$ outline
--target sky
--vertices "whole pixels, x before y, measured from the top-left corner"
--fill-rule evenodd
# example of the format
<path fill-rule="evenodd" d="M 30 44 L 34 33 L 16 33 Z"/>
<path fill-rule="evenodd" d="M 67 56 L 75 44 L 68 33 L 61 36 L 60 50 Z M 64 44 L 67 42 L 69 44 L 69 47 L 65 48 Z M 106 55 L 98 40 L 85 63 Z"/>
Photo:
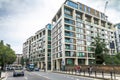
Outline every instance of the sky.
<path fill-rule="evenodd" d="M 17 53 L 15 54 L 22 54 L 22 50 L 23 44 L 29 37 L 34 35 L 37 31 L 45 27 L 46 24 L 51 23 L 51 21 L 54 16 L 57 12 L 58 10 L 65 1 L 66 0 L 0 0 L 0 40 L 3 40 L 4 42 L 5 43 L 10 44 L 12 49 Z M 120 22 L 120 0 L 108 0 L 109 1 L 109 2 L 106 9 L 106 15 L 108 16 L 108 20 L 113 23 L 115 24 Z M 105 3 L 107 0 L 75 0 L 74 1 L 82 3 L 86 5 L 102 12 L 104 12 Z"/>

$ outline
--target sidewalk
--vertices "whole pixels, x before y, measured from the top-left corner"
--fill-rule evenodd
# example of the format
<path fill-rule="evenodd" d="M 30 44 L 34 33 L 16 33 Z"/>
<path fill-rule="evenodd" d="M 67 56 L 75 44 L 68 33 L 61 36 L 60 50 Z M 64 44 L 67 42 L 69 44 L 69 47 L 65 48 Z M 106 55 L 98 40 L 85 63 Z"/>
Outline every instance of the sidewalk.
<path fill-rule="evenodd" d="M 54 72 L 64 74 L 73 75 L 80 76 L 89 77 L 97 79 L 106 80 L 120 80 L 120 74 L 116 74 L 114 75 L 113 73 L 111 78 L 111 74 L 105 73 L 104 72 L 104 76 L 102 73 L 96 73 L 96 76 L 94 72 L 91 74 L 90 74 L 87 72 L 83 73 L 85 72 L 79 72 L 81 73 L 77 72 L 67 71 L 68 72 L 64 71 L 52 71 Z"/>
<path fill-rule="evenodd" d="M 1 72 L 1 76 L 0 80 L 6 80 L 7 76 L 7 72 Z"/>

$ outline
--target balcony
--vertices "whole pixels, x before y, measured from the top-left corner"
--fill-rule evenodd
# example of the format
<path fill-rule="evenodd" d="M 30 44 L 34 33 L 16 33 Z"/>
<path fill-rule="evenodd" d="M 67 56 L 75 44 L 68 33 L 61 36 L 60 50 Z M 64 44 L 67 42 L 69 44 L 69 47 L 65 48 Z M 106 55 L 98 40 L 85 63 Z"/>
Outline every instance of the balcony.
<path fill-rule="evenodd" d="M 67 23 L 73 25 L 76 23 L 72 20 L 68 19 L 65 18 L 65 23 Z"/>
<path fill-rule="evenodd" d="M 68 30 L 74 31 L 74 28 L 72 26 L 66 25 L 65 24 L 65 29 Z"/>
<path fill-rule="evenodd" d="M 65 30 L 65 36 L 74 37 L 74 33 L 72 32 L 66 32 Z"/>
<path fill-rule="evenodd" d="M 76 55 L 76 53 L 74 52 L 69 51 L 65 51 L 65 56 L 70 57 L 75 57 Z"/>
<path fill-rule="evenodd" d="M 77 55 L 77 57 L 86 57 L 85 53 L 81 52 L 78 52 Z"/>
<path fill-rule="evenodd" d="M 73 18 L 72 15 L 66 14 L 63 15 L 68 18 Z"/>

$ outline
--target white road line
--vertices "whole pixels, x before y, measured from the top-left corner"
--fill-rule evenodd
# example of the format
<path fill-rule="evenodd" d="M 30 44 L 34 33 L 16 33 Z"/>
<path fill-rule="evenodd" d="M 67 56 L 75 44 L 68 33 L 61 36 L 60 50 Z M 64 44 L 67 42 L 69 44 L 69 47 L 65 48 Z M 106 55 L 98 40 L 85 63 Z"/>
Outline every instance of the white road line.
<path fill-rule="evenodd" d="M 37 74 L 39 73 L 34 73 L 32 74 L 36 74 L 40 76 L 45 78 L 49 79 L 51 78 L 46 77 L 48 76 Z"/>
<path fill-rule="evenodd" d="M 27 80 L 29 79 L 27 77 L 23 77 Z"/>

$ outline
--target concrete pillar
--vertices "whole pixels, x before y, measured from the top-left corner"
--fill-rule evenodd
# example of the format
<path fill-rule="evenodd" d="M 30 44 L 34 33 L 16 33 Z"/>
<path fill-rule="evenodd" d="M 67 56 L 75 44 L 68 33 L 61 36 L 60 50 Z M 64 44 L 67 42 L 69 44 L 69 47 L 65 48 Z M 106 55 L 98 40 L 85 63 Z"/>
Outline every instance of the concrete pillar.
<path fill-rule="evenodd" d="M 78 66 L 78 58 L 75 58 L 74 62 L 76 66 L 77 64 Z"/>
<path fill-rule="evenodd" d="M 43 69 L 43 62 L 41 62 L 41 69 Z"/>
<path fill-rule="evenodd" d="M 101 20 L 99 20 L 99 26 L 101 26 Z"/>
<path fill-rule="evenodd" d="M 60 70 L 60 61 L 58 60 L 56 60 L 56 69 L 59 70 Z"/>
<path fill-rule="evenodd" d="M 87 52 L 87 57 L 85 61 L 85 65 L 88 65 L 89 63 L 88 54 Z"/>
<path fill-rule="evenodd" d="M 40 66 L 38 61 L 37 64 L 38 69 Z"/>
<path fill-rule="evenodd" d="M 83 20 L 84 22 L 85 20 L 85 14 L 84 12 L 82 16 Z"/>
<path fill-rule="evenodd" d="M 91 23 L 95 24 L 94 23 L 94 19 L 95 18 L 91 17 Z"/>

